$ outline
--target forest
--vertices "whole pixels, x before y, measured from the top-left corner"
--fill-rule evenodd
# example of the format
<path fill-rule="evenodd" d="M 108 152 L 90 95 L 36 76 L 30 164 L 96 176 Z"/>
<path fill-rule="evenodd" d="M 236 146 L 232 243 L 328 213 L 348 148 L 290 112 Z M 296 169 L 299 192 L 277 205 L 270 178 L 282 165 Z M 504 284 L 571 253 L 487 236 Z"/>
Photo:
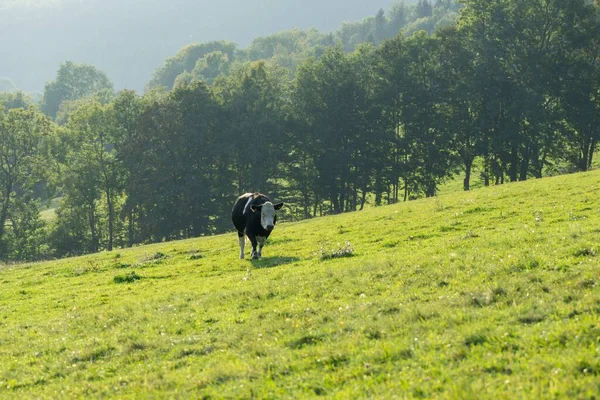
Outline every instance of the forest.
<path fill-rule="evenodd" d="M 590 169 L 600 136 L 600 3 L 586 0 L 436 0 L 421 0 L 413 5 L 399 3 L 359 22 L 345 24 L 333 33 L 294 29 L 255 39 L 244 50 L 227 40 L 187 45 L 156 70 L 143 95 L 129 90 L 116 91 L 108 75 L 93 65 L 63 62 L 38 104 L 21 91 L 0 92 L 0 153 L 0 260 L 8 262 L 57 258 L 155 242 L 215 234 L 231 230 L 230 210 L 237 195 L 257 190 L 287 204 L 284 221 L 361 210 L 368 204 L 376 206 L 433 196 L 444 182 L 460 173 L 466 191 L 476 179 L 486 186 Z M 58 202 L 49 217 L 44 208 Z M 11 89 L 10 82 L 0 81 L 1 86 Z"/>

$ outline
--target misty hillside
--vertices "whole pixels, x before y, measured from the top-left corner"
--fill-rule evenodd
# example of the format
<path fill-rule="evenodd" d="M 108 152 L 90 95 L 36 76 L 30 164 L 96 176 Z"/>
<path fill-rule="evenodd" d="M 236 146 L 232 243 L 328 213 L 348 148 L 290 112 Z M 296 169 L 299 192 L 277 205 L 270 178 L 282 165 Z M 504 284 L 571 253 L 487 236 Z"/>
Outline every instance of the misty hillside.
<path fill-rule="evenodd" d="M 343 21 L 358 20 L 375 13 L 381 8 L 388 9 L 393 0 L 306 0 L 302 2 L 291 0 L 225 0 L 219 1 L 163 0 L 6 0 L 0 7 L 0 52 L 0 75 L 10 78 L 18 88 L 30 91 L 42 91 L 45 83 L 53 79 L 59 64 L 67 60 L 92 64 L 104 70 L 114 82 L 117 89 L 124 88 L 142 89 L 149 80 L 154 70 L 161 65 L 165 58 L 175 53 L 186 43 L 216 40 L 229 40 L 246 47 L 253 38 L 294 27 L 303 28 L 314 27 L 323 31 L 336 30 Z"/>

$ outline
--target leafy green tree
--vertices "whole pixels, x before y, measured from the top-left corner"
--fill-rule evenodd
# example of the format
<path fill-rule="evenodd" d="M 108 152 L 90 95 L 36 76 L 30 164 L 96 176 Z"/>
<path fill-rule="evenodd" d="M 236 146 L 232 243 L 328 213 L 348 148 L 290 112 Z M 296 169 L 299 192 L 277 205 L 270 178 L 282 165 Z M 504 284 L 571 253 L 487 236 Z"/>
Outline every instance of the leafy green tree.
<path fill-rule="evenodd" d="M 114 94 L 112 90 L 108 89 L 103 89 L 90 96 L 74 100 L 67 100 L 62 102 L 56 115 L 55 120 L 59 125 L 66 125 L 71 115 L 75 113 L 79 108 L 88 106 L 98 103 L 102 105 L 107 105 L 113 100 Z"/>
<path fill-rule="evenodd" d="M 31 107 L 33 103 L 31 99 L 21 91 L 16 91 L 14 92 L 0 92 L 0 109 L 10 110 L 11 109 L 22 108 L 26 108 Z"/>
<path fill-rule="evenodd" d="M 388 125 L 388 131 L 393 132 L 398 146 L 394 158 L 394 200 L 398 200 L 398 184 L 396 180 L 401 177 L 404 190 L 404 200 L 422 193 L 429 197 L 434 195 L 440 182 L 449 175 L 453 164 L 451 131 L 447 125 L 448 114 L 447 93 L 448 84 L 442 64 L 440 38 L 428 36 L 425 32 L 419 32 L 407 40 L 400 37 L 385 42 L 380 51 L 384 61 L 381 75 L 383 79 L 380 95 Z"/>
<path fill-rule="evenodd" d="M 123 206 L 123 212 L 121 220 L 126 224 L 127 238 L 126 242 L 129 247 L 140 241 L 138 225 L 139 217 L 139 206 L 142 200 L 135 177 L 135 172 L 139 168 L 142 154 L 137 151 L 136 142 L 144 140 L 137 137 L 141 136 L 138 127 L 141 117 L 152 101 L 157 101 L 157 96 L 165 96 L 152 91 L 142 97 L 131 91 L 120 91 L 113 102 L 113 110 L 115 122 L 115 148 L 117 152 L 118 161 L 122 168 L 121 172 L 124 185 L 125 204 Z"/>
<path fill-rule="evenodd" d="M 395 2 L 388 13 L 389 22 L 388 25 L 389 37 L 395 37 L 399 32 L 405 26 L 407 22 L 409 11 L 408 6 L 406 6 L 404 2 Z"/>
<path fill-rule="evenodd" d="M 229 212 L 234 191 L 231 146 L 235 139 L 230 136 L 233 132 L 226 129 L 228 125 L 221 122 L 228 116 L 218 103 L 215 95 L 205 84 L 197 83 L 174 91 L 171 97 L 178 110 L 177 129 L 175 135 L 182 139 L 177 167 L 183 186 L 180 208 L 186 210 L 182 220 L 186 224 L 183 229 L 187 236 L 198 236 L 228 229 L 230 225 Z"/>
<path fill-rule="evenodd" d="M 216 51 L 207 54 L 197 62 L 191 73 L 192 77 L 210 84 L 220 75 L 227 75 L 232 63 L 227 54 L 220 51 Z"/>
<path fill-rule="evenodd" d="M 373 50 L 369 47 L 347 57 L 339 46 L 326 51 L 319 61 L 310 60 L 300 67 L 295 84 L 294 107 L 297 111 L 301 130 L 297 132 L 295 141 L 300 159 L 304 164 L 306 159 L 303 148 L 308 150 L 318 177 L 314 191 L 319 199 L 328 201 L 332 212 L 337 213 L 356 209 L 361 190 L 363 202 L 370 183 L 372 165 L 370 161 L 368 151 L 371 147 L 370 143 L 377 139 L 369 135 L 371 129 L 368 115 L 371 97 L 368 88 L 372 76 L 363 62 Z"/>
<path fill-rule="evenodd" d="M 215 83 L 215 88 L 226 114 L 226 128 L 229 132 L 230 146 L 236 176 L 235 181 L 237 192 L 254 191 L 270 192 L 274 187 L 273 180 L 280 175 L 279 164 L 282 152 L 285 112 L 289 103 L 289 85 L 286 71 L 277 67 L 270 66 L 263 62 L 245 64 L 226 78 L 219 80 Z"/>
<path fill-rule="evenodd" d="M 11 233 L 22 243 L 26 240 L 27 234 L 40 227 L 37 221 L 38 213 L 31 214 L 32 204 L 36 204 L 37 200 L 34 194 L 35 186 L 43 182 L 46 172 L 46 145 L 53 133 L 53 125 L 47 118 L 30 108 L 9 110 L 6 114 L 0 112 L 0 258 L 6 259 L 10 246 L 6 239 L 7 227 L 10 227 Z"/>
<path fill-rule="evenodd" d="M 439 58 L 445 61 L 440 64 L 441 77 L 438 84 L 445 89 L 439 100 L 443 108 L 443 117 L 447 118 L 445 123 L 452 142 L 451 146 L 454 153 L 458 156 L 465 174 L 463 185 L 465 191 L 470 190 L 472 171 L 475 159 L 483 153 L 483 135 L 476 122 L 480 108 L 479 88 L 474 80 L 474 66 L 472 61 L 475 57 L 465 45 L 465 40 L 454 26 L 437 32 L 440 41 Z"/>
<path fill-rule="evenodd" d="M 6 258 L 17 261 L 36 261 L 44 258 L 48 258 L 51 254 L 47 241 L 47 231 L 45 222 L 40 217 L 39 209 L 40 203 L 40 199 L 35 196 L 35 189 L 32 193 L 18 193 L 18 200 L 14 202 L 11 212 L 10 223 L 10 228 L 7 234 L 7 239 L 9 250 Z"/>
<path fill-rule="evenodd" d="M 596 38 L 598 30 L 597 9 L 582 0 L 563 1 L 545 0 L 488 2 L 477 0 L 467 0 L 458 26 L 464 36 L 466 45 L 475 56 L 472 80 L 479 93 L 473 97 L 481 99 L 475 116 L 486 140 L 485 163 L 487 184 L 491 175 L 496 175 L 496 181 L 502 181 L 505 172 L 512 181 L 526 179 L 530 171 L 539 176 L 549 156 L 560 157 L 561 148 L 557 133 L 560 129 L 562 119 L 575 121 L 576 115 L 567 116 L 569 105 L 576 105 L 577 110 L 585 107 L 583 98 L 594 99 L 587 95 L 565 101 L 565 95 L 577 92 L 582 82 L 594 82 L 594 56 L 597 52 Z M 581 157 L 576 163 L 582 168 L 581 160 L 589 158 L 592 135 L 582 134 L 578 147 Z M 589 121 L 575 131 L 588 132 Z M 578 59 L 587 61 L 582 64 L 575 60 L 582 54 L 588 54 Z M 588 111 L 595 116 L 593 106 Z M 590 71 L 586 79 L 584 70 Z M 588 68 L 578 69 L 587 63 Z"/>
<path fill-rule="evenodd" d="M 323 35 L 315 31 L 311 31 L 296 29 L 289 30 L 277 33 L 267 36 L 254 39 L 247 48 L 246 52 L 250 61 L 265 60 L 274 57 L 280 48 L 284 48 L 287 53 L 295 53 L 302 52 L 306 46 L 315 45 L 322 39 Z"/>
<path fill-rule="evenodd" d="M 227 119 L 210 89 L 203 82 L 194 82 L 188 85 L 182 85 L 167 94 L 150 94 L 138 99 L 134 94 L 126 93 L 118 97 L 115 107 L 120 135 L 117 146 L 125 172 L 126 190 L 125 214 L 127 219 L 129 243 L 191 237 L 214 232 L 228 228 L 227 212 L 233 197 L 233 176 L 230 170 L 229 149 L 232 145 L 224 123 Z"/>
<path fill-rule="evenodd" d="M 50 231 L 47 238 L 47 243 L 51 249 L 49 252 L 55 257 L 68 257 L 81 255 L 92 251 L 91 244 L 93 241 L 90 230 L 90 215 L 89 210 L 82 206 L 79 199 L 75 196 L 66 196 L 62 198 L 60 206 L 56 211 L 56 216 L 50 227 Z M 95 230 L 92 233 L 97 234 Z"/>
<path fill-rule="evenodd" d="M 559 88 L 558 102 L 565 115 L 567 146 L 566 158 L 578 171 L 585 171 L 591 168 L 594 155 L 600 141 L 600 60 L 599 56 L 600 40 L 600 3 L 591 4 L 590 2 L 572 0 L 566 5 L 560 2 L 555 5 L 563 16 L 560 30 L 562 34 L 558 41 L 563 43 L 561 62 L 552 64 L 556 71 L 561 74 L 562 79 L 558 79 L 558 84 L 552 86 Z"/>
<path fill-rule="evenodd" d="M 388 37 L 387 20 L 384 10 L 380 9 L 376 15 L 375 18 L 374 36 L 376 40 L 376 43 L 379 43 Z"/>
<path fill-rule="evenodd" d="M 417 19 L 431 17 L 433 13 L 433 9 L 432 5 L 429 0 L 419 0 L 415 6 L 414 12 Z"/>
<path fill-rule="evenodd" d="M 56 78 L 50 83 L 46 84 L 41 108 L 43 112 L 52 117 L 56 117 L 62 103 L 69 100 L 76 100 L 93 95 L 104 90 L 113 91 L 113 84 L 104 72 L 93 66 L 85 64 L 78 64 L 68 61 L 59 67 Z"/>
<path fill-rule="evenodd" d="M 315 56 L 320 56 L 326 48 L 335 45 L 335 40 L 333 34 L 325 35 L 315 29 L 303 30 L 294 28 L 290 30 L 259 38 L 253 40 L 245 52 L 250 61 L 266 60 L 268 64 L 274 64 L 287 69 L 290 73 L 291 80 L 297 68 L 305 59 Z"/>
<path fill-rule="evenodd" d="M 514 59 L 510 49 L 514 48 L 515 27 L 511 25 L 511 8 L 507 6 L 509 1 L 495 2 L 486 2 L 475 0 L 466 2 L 459 24 L 459 28 L 465 39 L 467 48 L 475 55 L 472 83 L 479 89 L 476 94 L 478 102 L 473 113 L 477 125 L 483 132 L 484 141 L 483 148 L 485 185 L 489 185 L 491 179 L 495 178 L 497 183 L 503 182 L 504 176 L 508 172 L 511 180 L 517 180 L 519 150 L 523 137 L 518 133 L 524 109 L 519 102 L 524 100 L 522 88 L 517 81 L 511 64 Z"/>
<path fill-rule="evenodd" d="M 228 62 L 232 62 L 236 60 L 237 45 L 233 43 L 224 41 L 215 41 L 211 42 L 191 44 L 184 47 L 174 56 L 167 59 L 161 67 L 155 71 L 153 77 L 148 86 L 151 88 L 162 86 L 167 89 L 173 88 L 178 76 L 186 72 L 191 73 L 195 68 L 197 63 L 207 55 L 216 52 L 220 52 L 227 57 Z"/>
<path fill-rule="evenodd" d="M 116 139 L 114 116 L 112 105 L 103 106 L 96 101 L 82 106 L 72 115 L 67 126 L 72 146 L 67 162 L 67 179 L 66 192 L 73 202 L 85 209 L 88 215 L 92 251 L 99 251 L 101 236 L 99 232 L 100 219 L 99 214 L 99 204 L 102 199 L 106 205 L 106 250 L 113 250 L 115 234 L 116 205 L 122 190 L 122 177 L 120 165 L 117 160 L 114 144 Z"/>

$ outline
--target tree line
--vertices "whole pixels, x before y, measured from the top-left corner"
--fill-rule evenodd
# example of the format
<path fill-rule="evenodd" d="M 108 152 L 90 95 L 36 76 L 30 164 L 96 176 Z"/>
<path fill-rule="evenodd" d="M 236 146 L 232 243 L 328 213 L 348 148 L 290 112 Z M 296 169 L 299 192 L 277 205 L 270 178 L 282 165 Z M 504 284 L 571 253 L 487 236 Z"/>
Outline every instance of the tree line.
<path fill-rule="evenodd" d="M 365 43 L 348 53 L 341 43 L 324 48 L 321 55 L 301 62 L 290 79 L 290 70 L 270 61 L 247 61 L 216 77 L 210 84 L 198 79 L 183 80 L 171 90 L 153 89 L 142 95 L 126 90 L 110 96 L 110 84 L 96 76 L 100 71 L 73 64 L 68 68 L 85 70 L 57 77 L 48 94 L 67 93 L 66 77 L 81 76 L 86 97 L 69 99 L 52 118 L 31 107 L 25 109 L 14 96 L 3 96 L 18 106 L 0 114 L 0 257 L 4 260 L 30 260 L 74 255 L 145 243 L 207 235 L 230 230 L 229 213 L 237 194 L 259 190 L 287 203 L 286 219 L 298 219 L 362 209 L 368 203 L 382 205 L 434 195 L 443 181 L 461 171 L 466 191 L 471 187 L 474 164 L 481 165 L 481 181 L 486 185 L 537 178 L 560 171 L 584 171 L 590 169 L 600 136 L 600 6 L 584 0 L 466 0 L 457 23 L 430 34 L 421 31 L 384 40 L 378 45 Z M 62 198 L 53 218 L 44 219 L 39 210 L 44 198 Z"/>

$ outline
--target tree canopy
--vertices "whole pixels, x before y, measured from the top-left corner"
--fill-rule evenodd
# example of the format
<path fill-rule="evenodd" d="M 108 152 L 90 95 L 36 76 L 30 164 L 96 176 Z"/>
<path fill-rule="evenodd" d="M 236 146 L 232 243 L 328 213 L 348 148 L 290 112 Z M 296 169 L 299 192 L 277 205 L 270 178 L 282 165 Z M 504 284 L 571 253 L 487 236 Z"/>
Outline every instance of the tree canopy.
<path fill-rule="evenodd" d="M 93 66 L 85 64 L 77 64 L 69 61 L 64 63 L 59 68 L 55 80 L 46 84 L 41 108 L 43 112 L 52 117 L 56 117 L 61 105 L 66 101 L 71 101 L 94 95 L 102 91 L 113 92 L 113 84 L 104 72 Z"/>

